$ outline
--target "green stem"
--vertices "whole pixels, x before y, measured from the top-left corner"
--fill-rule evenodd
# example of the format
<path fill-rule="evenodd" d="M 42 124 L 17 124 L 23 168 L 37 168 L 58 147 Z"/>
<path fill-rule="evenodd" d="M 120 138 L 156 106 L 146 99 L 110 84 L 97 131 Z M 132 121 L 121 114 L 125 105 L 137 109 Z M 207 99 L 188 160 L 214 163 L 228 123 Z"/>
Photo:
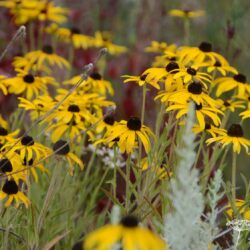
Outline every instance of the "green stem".
<path fill-rule="evenodd" d="M 203 143 L 205 139 L 206 134 L 205 131 L 203 131 L 200 139 L 199 147 L 197 152 L 195 161 L 194 166 L 195 167 L 196 167 L 199 159 L 200 154 L 204 144 Z"/>
<path fill-rule="evenodd" d="M 237 155 L 234 151 L 233 153 L 232 160 L 232 187 L 231 185 L 232 189 L 232 200 L 234 215 L 236 215 L 236 173 L 237 159 Z"/>
<path fill-rule="evenodd" d="M 127 213 L 129 212 L 130 200 L 130 178 L 131 162 L 131 156 L 129 153 L 128 158 L 126 164 L 126 200 L 125 205 Z"/>
<path fill-rule="evenodd" d="M 161 123 L 163 119 L 164 114 L 164 110 L 165 104 L 161 103 L 160 110 L 157 116 L 156 123 L 155 131 L 156 137 L 157 138 L 159 138 L 160 133 Z"/>
<path fill-rule="evenodd" d="M 35 49 L 35 41 L 34 37 L 35 39 L 34 32 L 34 23 L 32 22 L 30 22 L 28 28 L 29 26 L 29 33 L 30 45 L 30 49 L 31 51 Z"/>

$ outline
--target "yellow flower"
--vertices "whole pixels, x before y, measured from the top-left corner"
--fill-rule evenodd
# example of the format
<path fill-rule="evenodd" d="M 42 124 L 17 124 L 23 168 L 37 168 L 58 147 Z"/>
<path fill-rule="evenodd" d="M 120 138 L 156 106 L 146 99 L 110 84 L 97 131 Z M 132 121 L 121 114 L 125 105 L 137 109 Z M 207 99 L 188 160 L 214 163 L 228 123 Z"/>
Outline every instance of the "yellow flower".
<path fill-rule="evenodd" d="M 50 34 L 55 35 L 59 40 L 61 42 L 69 43 L 73 44 L 74 48 L 79 48 L 86 49 L 94 46 L 94 38 L 83 34 L 81 34 L 80 30 L 74 27 L 70 28 L 71 29 L 64 27 L 60 27 L 53 23 L 45 29 L 46 32 Z"/>
<path fill-rule="evenodd" d="M 118 55 L 127 52 L 127 48 L 123 46 L 116 45 L 111 42 L 111 34 L 108 32 L 95 32 L 94 41 L 94 46 L 98 48 L 107 48 L 108 52 L 112 55 Z"/>
<path fill-rule="evenodd" d="M 216 99 L 218 106 L 217 104 L 217 108 L 222 110 L 223 111 L 230 110 L 232 112 L 236 112 L 234 111 L 238 108 L 245 108 L 245 106 L 244 101 L 229 99 L 224 100 L 220 99 L 218 99 L 217 101 Z"/>
<path fill-rule="evenodd" d="M 150 141 L 149 136 L 154 136 L 150 128 L 146 127 L 146 126 L 141 124 L 141 120 L 139 118 L 135 117 L 131 117 L 128 121 L 123 120 L 111 127 L 106 138 L 104 138 L 104 141 L 108 143 L 112 142 L 114 140 L 119 139 L 118 144 L 122 153 L 126 152 L 128 154 L 132 152 L 136 146 L 137 139 L 138 141 L 139 139 L 142 143 L 146 152 L 148 153 L 150 149 Z"/>
<path fill-rule="evenodd" d="M 38 96 L 42 93 L 47 93 L 47 85 L 51 84 L 52 85 L 56 85 L 56 81 L 53 77 L 45 76 L 36 76 L 22 70 L 19 70 L 19 72 L 16 77 L 10 78 L 6 80 L 7 85 L 8 84 L 9 88 L 9 92 L 17 95 L 22 94 L 28 99 L 30 100 L 34 97 Z"/>
<path fill-rule="evenodd" d="M 231 66 L 230 66 L 228 62 L 224 61 L 223 64 L 221 62 L 217 61 L 212 65 L 208 64 L 204 66 L 207 66 L 207 72 L 209 73 L 216 72 L 220 72 L 220 74 L 224 76 L 228 73 L 230 72 L 234 74 L 238 74 L 238 71 L 234 68 Z"/>
<path fill-rule="evenodd" d="M 53 151 L 54 151 L 56 155 L 63 156 L 66 158 L 69 164 L 69 171 L 70 175 L 73 175 L 74 171 L 74 169 L 73 164 L 75 163 L 79 166 L 82 171 L 84 167 L 84 165 L 81 159 L 79 159 L 76 155 L 71 152 L 70 151 L 69 143 L 68 142 L 63 140 L 58 140 L 53 146 Z"/>
<path fill-rule="evenodd" d="M 186 18 L 194 18 L 198 17 L 203 16 L 205 15 L 205 11 L 203 10 L 195 10 L 197 11 L 191 10 L 184 10 L 174 9 L 169 11 L 169 15 L 172 16 Z"/>
<path fill-rule="evenodd" d="M 250 218 L 250 211 L 249 204 L 245 201 L 240 199 L 236 199 L 236 205 L 235 203 L 238 212 L 244 220 L 249 220 Z M 229 204 L 227 207 L 226 213 L 231 220 L 234 216 L 233 215 L 233 209 Z"/>
<path fill-rule="evenodd" d="M 11 142 L 6 143 L 3 147 L 4 150 L 5 148 L 11 152 L 15 151 L 19 151 L 22 159 L 27 159 L 27 161 L 29 161 L 34 158 L 38 160 L 44 157 L 49 155 L 51 151 L 52 150 L 39 143 L 35 142 L 31 136 L 25 135 L 27 136 L 22 137 L 22 139 L 17 139 Z"/>
<path fill-rule="evenodd" d="M 42 68 L 45 63 L 45 65 L 47 64 L 51 66 L 57 66 L 60 68 L 67 67 L 65 68 L 70 68 L 70 65 L 68 61 L 62 57 L 54 53 L 52 46 L 48 45 L 44 45 L 46 46 L 43 46 L 42 50 L 40 50 L 28 52 L 25 56 L 32 64 L 35 64 L 36 62 L 38 69 Z"/>
<path fill-rule="evenodd" d="M 219 126 L 221 122 L 220 117 L 217 115 L 219 114 L 223 114 L 223 112 L 218 109 L 217 109 L 214 107 L 212 108 L 208 106 L 204 106 L 201 104 L 197 105 L 196 103 L 195 106 L 195 112 L 198 123 L 201 128 L 201 129 L 205 129 L 206 121 L 206 119 L 210 119 L 213 122 L 215 126 Z M 172 104 L 165 110 L 168 111 L 177 110 L 176 117 L 176 119 L 179 119 L 188 113 L 189 108 L 189 104 L 188 102 L 184 104 L 176 103 L 177 104 Z"/>
<path fill-rule="evenodd" d="M 213 82 L 218 86 L 216 92 L 216 96 L 219 96 L 226 92 L 236 89 L 239 91 L 236 93 L 238 97 L 241 97 L 245 95 L 246 94 L 250 94 L 250 87 L 248 82 L 247 84 L 247 80 L 245 75 L 241 74 L 237 74 L 232 77 L 222 77 L 218 78 Z"/>
<path fill-rule="evenodd" d="M 145 250 L 167 250 L 168 248 L 166 243 L 159 237 L 146 228 L 139 227 L 137 218 L 133 216 L 127 216 L 122 219 L 120 223 L 116 225 L 107 225 L 96 230 L 85 237 L 83 245 L 83 250 L 92 250 L 97 249 L 108 250 L 117 243 L 121 243 L 121 248 L 125 250 L 132 250 L 136 249 Z"/>
<path fill-rule="evenodd" d="M 6 81 L 7 77 L 3 75 L 0 75 L 0 88 L 5 96 L 6 95 L 8 94 L 6 82 L 5 79 Z"/>
<path fill-rule="evenodd" d="M 220 128 L 214 126 L 209 123 L 206 123 L 205 126 L 205 128 L 203 128 L 198 124 L 194 125 L 192 129 L 193 133 L 198 134 L 203 132 L 204 131 L 205 131 L 211 135 L 212 137 L 216 137 L 217 134 L 220 133 Z"/>
<path fill-rule="evenodd" d="M 181 62 L 185 65 L 186 65 L 191 62 L 191 63 L 200 64 L 204 62 L 208 62 L 212 64 L 218 62 L 222 64 L 226 64 L 227 62 L 224 57 L 217 53 L 212 51 L 212 46 L 210 43 L 206 42 L 202 42 L 199 46 L 200 47 L 181 47 L 177 54 L 179 57 L 180 62 Z"/>
<path fill-rule="evenodd" d="M 163 102 L 168 102 L 181 103 L 185 104 L 190 101 L 194 101 L 197 105 L 201 104 L 205 106 L 216 107 L 216 101 L 213 99 L 203 91 L 203 85 L 199 82 L 193 82 L 189 84 L 188 85 L 188 86 L 182 89 L 172 92 L 165 91 L 156 96 L 156 99 L 160 98 L 162 103 Z"/>
<path fill-rule="evenodd" d="M 46 1 L 46 4 L 39 14 L 38 17 L 39 20 L 44 22 L 51 21 L 59 24 L 67 22 L 68 19 L 69 9 L 57 6 L 52 2 Z"/>
<path fill-rule="evenodd" d="M 5 203 L 5 207 L 9 207 L 15 199 L 16 205 L 17 208 L 21 202 L 22 203 L 26 206 L 27 209 L 30 204 L 30 202 L 28 198 L 23 194 L 25 193 L 20 192 L 18 186 L 14 180 L 7 180 L 4 184 L 1 191 L 0 192 L 0 200 L 2 200 L 6 198 L 8 198 L 6 202 Z"/>
<path fill-rule="evenodd" d="M 143 75 L 137 76 L 124 75 L 121 77 L 128 78 L 124 80 L 124 83 L 131 82 L 135 82 L 140 86 L 142 86 L 146 84 L 147 83 L 146 78 L 147 75 L 143 74 L 145 75 L 141 74 Z M 150 85 L 157 89 L 160 89 L 160 87 L 158 83 L 154 81 L 147 82 L 150 84 Z"/>
<path fill-rule="evenodd" d="M 229 128 L 228 130 L 222 129 L 220 129 L 216 132 L 218 133 L 216 137 L 212 138 L 211 138 L 206 141 L 208 145 L 214 142 L 220 142 L 218 143 L 222 144 L 223 148 L 228 145 L 231 144 L 233 145 L 233 151 L 239 154 L 242 146 L 245 148 L 246 152 L 248 152 L 248 146 L 250 146 L 250 140 L 244 138 L 243 130 L 240 124 L 232 124 Z"/>
<path fill-rule="evenodd" d="M 163 42 L 152 41 L 150 46 L 146 47 L 145 50 L 146 52 L 163 53 L 169 53 L 167 52 L 171 53 L 171 57 L 175 56 L 176 46 L 175 44 L 167 45 L 167 43 Z"/>

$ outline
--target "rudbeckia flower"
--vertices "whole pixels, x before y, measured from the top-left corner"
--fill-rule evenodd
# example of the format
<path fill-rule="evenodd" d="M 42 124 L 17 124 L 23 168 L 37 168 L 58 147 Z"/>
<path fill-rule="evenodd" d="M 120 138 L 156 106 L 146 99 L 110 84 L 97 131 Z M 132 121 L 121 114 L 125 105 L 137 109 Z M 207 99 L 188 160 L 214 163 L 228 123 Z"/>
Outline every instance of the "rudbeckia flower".
<path fill-rule="evenodd" d="M 137 76 L 124 75 L 121 77 L 128 78 L 124 80 L 124 83 L 133 82 L 137 83 L 140 86 L 142 86 L 146 84 L 147 83 L 146 78 L 147 75 L 143 74 L 145 75 L 141 74 L 143 75 Z M 147 82 L 150 84 L 150 85 L 157 89 L 160 89 L 160 87 L 158 83 L 154 81 Z"/>
<path fill-rule="evenodd" d="M 53 47 L 50 45 L 44 45 L 42 49 L 43 50 L 32 51 L 27 53 L 25 56 L 32 64 L 37 64 L 37 66 L 39 69 L 43 67 L 43 65 L 45 65 L 47 64 L 51 66 L 57 66 L 60 68 L 67 67 L 65 68 L 70 68 L 70 65 L 68 61 L 62 57 L 54 53 Z"/>
<path fill-rule="evenodd" d="M 82 171 L 84 167 L 84 165 L 81 159 L 79 159 L 76 155 L 71 152 L 70 151 L 69 143 L 68 142 L 63 140 L 58 140 L 53 146 L 53 151 L 54 151 L 56 155 L 63 156 L 66 158 L 69 164 L 69 171 L 70 175 L 73 175 L 74 169 L 74 168 L 73 164 L 75 163 L 79 166 Z"/>
<path fill-rule="evenodd" d="M 51 84 L 52 85 L 56 85 L 56 81 L 53 77 L 45 76 L 36 76 L 28 72 L 22 71 L 24 70 L 19 70 L 19 72 L 16 77 L 10 78 L 6 80 L 7 85 L 8 83 L 9 89 L 9 93 L 12 93 L 17 95 L 22 94 L 28 99 L 30 100 L 34 97 L 38 96 L 42 93 L 47 93 L 47 85 Z"/>
<path fill-rule="evenodd" d="M 139 140 L 141 141 L 143 145 L 146 152 L 148 153 L 150 149 L 150 141 L 149 136 L 154 136 L 154 135 L 150 129 L 144 125 L 141 124 L 141 120 L 139 118 L 135 117 L 131 117 L 128 121 L 123 120 L 111 127 L 106 138 L 103 138 L 105 142 L 109 143 L 117 139 L 119 139 L 118 144 L 122 153 L 126 152 L 128 154 L 132 152 L 136 146 L 136 142 Z"/>
<path fill-rule="evenodd" d="M 244 101 L 239 100 L 227 99 L 225 100 L 219 99 L 215 101 L 218 103 L 217 108 L 222 110 L 223 112 L 227 110 L 230 110 L 231 112 L 235 112 L 236 109 L 241 108 L 241 109 L 246 107 L 245 106 Z"/>
<path fill-rule="evenodd" d="M 207 68 L 207 72 L 210 73 L 214 72 L 218 72 L 222 75 L 224 76 L 228 73 L 230 72 L 231 73 L 236 74 L 234 75 L 238 74 L 238 72 L 234 67 L 230 66 L 228 62 L 226 61 L 224 61 L 223 65 L 221 62 L 217 61 L 212 65 L 210 64 L 205 65 Z"/>
<path fill-rule="evenodd" d="M 237 209 L 237 212 L 241 215 L 242 219 L 247 220 L 249 220 L 250 218 L 250 211 L 249 204 L 245 201 L 240 199 L 236 199 L 235 205 Z M 229 205 L 228 204 L 226 211 L 227 216 L 231 219 L 234 217 L 233 214 L 233 208 Z"/>
<path fill-rule="evenodd" d="M 0 192 L 0 200 L 7 198 L 7 202 L 6 200 L 4 207 L 9 207 L 15 199 L 16 205 L 17 208 L 21 202 L 22 203 L 26 206 L 27 209 L 30 204 L 30 202 L 28 198 L 20 191 L 19 190 L 17 183 L 13 180 L 7 180 L 4 184 L 1 191 Z"/>
<path fill-rule="evenodd" d="M 167 250 L 168 248 L 166 243 L 159 237 L 149 230 L 145 228 L 139 227 L 139 223 L 137 218 L 133 216 L 127 216 L 122 219 L 120 223 L 116 225 L 107 225 L 96 230 L 85 237 L 83 245 L 83 250 L 92 250 L 97 249 L 108 250 L 117 243 L 121 243 L 121 248 L 127 250 L 133 250 L 137 249 L 144 250 Z"/>
<path fill-rule="evenodd" d="M 205 11 L 203 10 L 190 10 L 186 9 L 186 10 L 173 9 L 169 11 L 169 15 L 172 16 L 176 17 L 189 18 L 194 18 L 198 17 L 203 16 L 205 15 Z"/>
<path fill-rule="evenodd" d="M 47 147 L 39 143 L 35 142 L 31 136 L 25 135 L 27 136 L 22 137 L 22 139 L 16 139 L 16 140 L 5 144 L 3 148 L 9 150 L 11 151 L 9 152 L 17 151 L 19 152 L 22 159 L 27 159 L 27 161 L 29 161 L 34 158 L 35 158 L 38 160 L 47 156 L 50 154 L 51 151 L 52 150 Z"/>
<path fill-rule="evenodd" d="M 216 86 L 217 84 L 216 96 L 219 96 L 226 92 L 236 89 L 239 91 L 235 94 L 239 97 L 243 96 L 246 94 L 250 94 L 250 86 L 248 82 L 247 84 L 247 80 L 245 75 L 238 73 L 240 74 L 237 74 L 232 77 L 223 77 L 217 78 L 214 82 Z"/>
<path fill-rule="evenodd" d="M 206 120 L 209 119 L 215 126 L 219 126 L 221 122 L 221 120 L 218 114 L 223 114 L 223 112 L 218 109 L 214 107 L 212 108 L 208 106 L 203 106 L 205 105 L 199 104 L 200 105 L 195 104 L 195 112 L 198 123 L 201 128 L 201 129 L 205 129 Z M 177 110 L 176 117 L 176 119 L 179 119 L 188 113 L 189 109 L 189 103 L 184 104 L 176 103 L 175 104 L 171 104 L 166 110 L 167 111 Z"/>
<path fill-rule="evenodd" d="M 93 37 L 82 34 L 81 35 L 81 31 L 78 28 L 74 27 L 70 28 L 62 27 L 60 27 L 53 23 L 45 29 L 46 32 L 53 35 L 58 38 L 60 42 L 70 43 L 73 44 L 74 48 L 79 48 L 86 49 L 92 47 L 93 47 L 94 42 L 94 38 Z"/>
<path fill-rule="evenodd" d="M 223 148 L 228 145 L 232 144 L 233 146 L 233 151 L 239 154 L 242 146 L 245 148 L 246 152 L 248 152 L 248 148 L 250 145 L 250 140 L 244 138 L 243 130 L 240 124 L 232 124 L 229 128 L 228 130 L 222 129 L 218 130 L 217 133 L 218 133 L 216 137 L 212 138 L 211 138 L 206 141 L 208 145 L 214 142 L 218 142 L 218 143 L 222 144 Z"/>
<path fill-rule="evenodd" d="M 176 48 L 177 48 L 175 44 L 168 45 L 167 43 L 163 42 L 152 41 L 150 46 L 149 46 L 145 48 L 145 52 L 163 53 L 167 53 L 167 52 L 171 53 L 171 57 L 174 57 L 175 55 Z"/>
<path fill-rule="evenodd" d="M 222 64 L 226 64 L 227 62 L 224 57 L 217 53 L 212 51 L 212 46 L 210 43 L 206 42 L 202 42 L 199 46 L 200 47 L 181 47 L 177 54 L 179 57 L 180 62 L 181 62 L 185 65 L 186 65 L 191 62 L 196 64 L 200 64 L 204 62 L 209 62 L 212 64 L 219 62 Z"/>
<path fill-rule="evenodd" d="M 207 105 L 211 107 L 216 107 L 216 101 L 203 91 L 203 85 L 199 82 L 192 82 L 185 87 L 185 88 L 172 92 L 165 91 L 156 96 L 156 99 L 160 98 L 162 102 L 168 102 L 181 103 L 185 104 L 190 101 L 194 101 L 197 105 L 201 104 L 206 106 Z"/>
<path fill-rule="evenodd" d="M 211 135 L 212 137 L 216 137 L 217 134 L 220 133 L 220 128 L 214 126 L 210 123 L 205 123 L 205 128 L 203 128 L 198 124 L 194 125 L 192 129 L 193 133 L 198 134 L 203 132 L 204 131 Z"/>
<path fill-rule="evenodd" d="M 6 129 L 0 126 L 0 144 L 4 145 L 6 142 L 10 142 L 14 140 L 15 140 L 15 139 L 19 132 L 19 129 L 16 130 L 12 132 L 9 132 L 8 129 Z"/>
<path fill-rule="evenodd" d="M 111 34 L 108 32 L 95 32 L 94 41 L 94 47 L 101 48 L 107 48 L 108 52 L 112 55 L 118 55 L 127 52 L 127 48 L 123 46 L 116 45 L 111 42 Z"/>
<path fill-rule="evenodd" d="M 0 75 L 0 88 L 5 96 L 6 95 L 7 95 L 8 93 L 7 88 L 7 84 L 6 86 L 5 80 L 8 78 L 6 76 L 2 75 Z"/>

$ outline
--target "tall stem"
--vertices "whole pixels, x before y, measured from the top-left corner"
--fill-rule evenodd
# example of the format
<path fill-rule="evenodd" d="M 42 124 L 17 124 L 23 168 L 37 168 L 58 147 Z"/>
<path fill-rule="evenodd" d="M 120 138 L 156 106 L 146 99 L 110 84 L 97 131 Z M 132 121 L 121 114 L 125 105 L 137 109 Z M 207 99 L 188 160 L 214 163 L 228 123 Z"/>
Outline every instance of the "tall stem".
<path fill-rule="evenodd" d="M 234 151 L 233 153 L 232 166 L 232 200 L 234 215 L 236 215 L 236 171 L 237 155 Z"/>

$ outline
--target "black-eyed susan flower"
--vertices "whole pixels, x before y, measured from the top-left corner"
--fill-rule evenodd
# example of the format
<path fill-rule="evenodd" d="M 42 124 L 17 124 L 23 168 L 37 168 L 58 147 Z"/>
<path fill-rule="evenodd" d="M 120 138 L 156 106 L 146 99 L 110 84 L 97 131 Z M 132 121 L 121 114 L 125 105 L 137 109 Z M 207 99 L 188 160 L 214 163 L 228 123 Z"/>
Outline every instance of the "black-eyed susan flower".
<path fill-rule="evenodd" d="M 47 93 L 47 87 L 49 84 L 54 85 L 56 85 L 56 82 L 54 78 L 49 76 L 36 76 L 30 73 L 25 71 L 19 70 L 19 72 L 16 77 L 6 79 L 6 83 L 8 84 L 9 88 L 8 87 L 9 92 L 17 95 L 22 94 L 28 99 L 30 100 L 33 98 L 38 96 L 43 93 Z"/>
<path fill-rule="evenodd" d="M 67 22 L 68 19 L 69 9 L 63 7 L 57 6 L 52 2 L 45 0 L 46 4 L 44 5 L 37 18 L 41 21 L 47 22 L 50 21 L 54 22 L 59 24 Z"/>
<path fill-rule="evenodd" d="M 69 164 L 69 171 L 70 175 L 73 175 L 74 171 L 74 167 L 73 164 L 75 163 L 79 166 L 82 171 L 84 167 L 84 165 L 81 159 L 79 159 L 76 155 L 71 152 L 70 151 L 70 147 L 68 142 L 63 140 L 58 140 L 53 146 L 53 151 L 54 151 L 56 155 L 62 156 L 66 158 Z"/>
<path fill-rule="evenodd" d="M 145 52 L 163 53 L 170 53 L 169 56 L 171 53 L 171 57 L 173 57 L 175 56 L 175 52 L 177 47 L 175 44 L 172 44 L 168 45 L 167 43 L 163 42 L 152 41 L 150 46 L 149 46 L 145 48 Z"/>
<path fill-rule="evenodd" d="M 219 126 L 221 122 L 221 120 L 219 116 L 219 114 L 223 115 L 223 112 L 216 108 L 215 107 L 211 108 L 211 107 L 200 104 L 195 104 L 195 110 L 196 118 L 201 129 L 205 129 L 205 125 L 207 120 L 209 119 L 215 126 Z M 182 104 L 180 103 L 174 103 L 176 104 L 171 104 L 166 110 L 166 111 L 170 111 L 175 110 L 177 111 L 176 115 L 176 119 L 179 119 L 188 113 L 189 109 L 189 103 Z"/>
<path fill-rule="evenodd" d="M 145 228 L 139 227 L 139 222 L 137 218 L 133 216 L 125 216 L 119 224 L 109 225 L 102 227 L 91 233 L 85 237 L 83 245 L 83 249 L 88 250 L 100 249 L 107 250 L 109 249 L 117 243 L 120 243 L 122 249 L 131 250 L 137 249 L 144 250 L 167 250 L 168 248 L 166 243 L 159 237 L 149 230 Z"/>
<path fill-rule="evenodd" d="M 80 29 L 79 29 L 75 27 L 68 28 L 66 27 L 60 27 L 54 23 L 44 29 L 46 32 L 53 35 L 60 40 L 60 42 L 70 43 L 73 44 L 74 48 L 79 48 L 86 49 L 94 46 L 94 38 L 90 36 L 85 35 L 81 33 Z"/>
<path fill-rule="evenodd" d="M 18 98 L 19 102 L 18 107 L 21 108 L 25 109 L 25 110 L 30 112 L 31 121 L 32 120 L 34 120 L 43 115 L 50 110 L 56 105 L 56 102 L 48 95 L 41 95 L 43 96 L 39 96 L 31 101 L 21 97 Z"/>
<path fill-rule="evenodd" d="M 206 42 L 202 42 L 199 46 L 200 47 L 181 47 L 177 54 L 178 54 L 180 62 L 181 62 L 185 65 L 192 63 L 199 64 L 205 62 L 209 62 L 212 64 L 219 62 L 222 64 L 226 64 L 227 62 L 223 56 L 217 53 L 212 51 L 212 46 L 210 43 Z"/>
<path fill-rule="evenodd" d="M 0 142 L 3 146 L 6 142 L 10 142 L 14 140 L 15 140 L 15 139 L 19 133 L 19 129 L 16 130 L 12 132 L 9 132 L 7 128 L 4 128 L 0 126 Z"/>
<path fill-rule="evenodd" d="M 37 66 L 39 69 L 43 67 L 43 65 L 55 66 L 55 65 L 59 67 L 60 68 L 67 67 L 65 68 L 70 68 L 70 65 L 68 61 L 64 58 L 60 56 L 55 53 L 53 47 L 50 45 L 44 45 L 42 49 L 40 50 L 32 51 L 25 54 L 25 58 L 27 58 L 33 64 L 37 63 Z"/>
<path fill-rule="evenodd" d="M 19 139 L 17 139 L 11 142 L 6 143 L 3 148 L 5 148 L 11 152 L 15 151 L 19 152 L 22 159 L 27 159 L 27 161 L 29 161 L 34 158 L 38 160 L 47 156 L 51 153 L 51 149 L 39 143 L 35 142 L 33 138 L 31 136 L 27 135 Z"/>
<path fill-rule="evenodd" d="M 205 92 L 203 89 L 203 85 L 199 82 L 190 82 L 185 88 L 171 92 L 166 91 L 162 92 L 156 96 L 156 99 L 160 98 L 162 102 L 171 102 L 184 103 L 184 104 L 190 101 L 194 101 L 197 105 L 201 104 L 206 106 L 207 105 L 211 107 L 215 107 L 216 105 L 216 101 L 207 94 Z"/>
<path fill-rule="evenodd" d="M 150 148 L 150 141 L 149 136 L 154 137 L 154 136 L 150 128 L 146 127 L 146 126 L 141 124 L 141 120 L 139 118 L 135 117 L 131 117 L 128 121 L 123 120 L 117 123 L 109 129 L 109 131 L 107 137 L 103 140 L 108 143 L 109 143 L 116 139 L 119 139 L 118 144 L 122 153 L 126 152 L 128 154 L 132 152 L 136 147 L 136 142 L 141 141 L 143 145 L 146 152 L 149 152 Z"/>
<path fill-rule="evenodd" d="M 189 10 L 187 9 L 183 10 L 177 9 L 173 9 L 171 10 L 170 10 L 168 14 L 171 16 L 185 18 L 194 18 L 198 17 L 203 16 L 205 15 L 205 11 L 203 10 Z"/>
<path fill-rule="evenodd" d="M 198 134 L 204 132 L 204 131 L 211 135 L 212 137 L 216 137 L 217 134 L 220 133 L 220 128 L 219 128 L 215 126 L 210 123 L 205 122 L 207 123 L 205 123 L 205 128 L 202 128 L 199 124 L 195 124 L 192 129 L 193 133 Z"/>
<path fill-rule="evenodd" d="M 0 88 L 5 96 L 6 95 L 8 94 L 6 82 L 5 79 L 6 81 L 7 77 L 3 75 L 0 75 Z"/>
<path fill-rule="evenodd" d="M 142 86 L 146 84 L 147 83 L 146 78 L 147 75 L 143 74 L 139 76 L 136 76 L 125 75 L 121 76 L 127 79 L 124 80 L 124 83 L 133 82 L 137 83 L 140 86 Z M 150 85 L 157 89 L 160 89 L 160 85 L 158 83 L 154 81 L 147 82 L 150 84 Z"/>
<path fill-rule="evenodd" d="M 241 100 L 227 99 L 225 100 L 219 99 L 215 101 L 218 103 L 217 108 L 223 111 L 223 112 L 227 110 L 230 110 L 231 112 L 235 112 L 236 109 L 241 108 L 239 109 L 245 108 L 245 102 Z"/>
<path fill-rule="evenodd" d="M 248 148 L 250 145 L 250 140 L 249 140 L 244 137 L 243 130 L 240 124 L 232 124 L 229 128 L 228 130 L 223 129 L 219 129 L 217 132 L 217 136 L 212 138 L 210 138 L 206 141 L 208 144 L 208 145 L 214 142 L 216 142 L 220 143 L 224 147 L 231 144 L 233 147 L 233 151 L 239 154 L 242 146 L 245 148 L 246 152 L 248 152 Z"/>
<path fill-rule="evenodd" d="M 207 64 L 204 65 L 207 67 L 207 72 L 210 73 L 214 72 L 218 72 L 222 75 L 224 76 L 228 73 L 238 74 L 238 72 L 234 67 L 230 66 L 228 62 L 225 60 L 223 63 L 223 65 L 220 61 L 216 61 L 213 65 Z"/>
<path fill-rule="evenodd" d="M 241 215 L 242 219 L 247 220 L 249 220 L 250 218 L 250 212 L 249 203 L 245 201 L 240 199 L 236 199 L 235 204 L 237 210 L 240 215 Z M 225 211 L 227 215 L 231 220 L 234 217 L 234 215 L 233 217 L 234 212 L 233 208 L 229 205 L 225 208 L 227 209 Z"/>
<path fill-rule="evenodd" d="M 20 191 L 19 192 L 19 188 L 17 184 L 14 180 L 6 180 L 6 181 L 3 186 L 1 191 L 0 192 L 0 200 L 7 198 L 7 200 L 4 205 L 5 207 L 9 207 L 15 199 L 16 205 L 17 208 L 22 202 L 26 207 L 27 208 L 30 204 L 30 202 L 26 195 Z"/>
<path fill-rule="evenodd" d="M 95 31 L 94 39 L 93 41 L 94 47 L 101 48 L 107 48 L 108 52 L 112 55 L 118 55 L 127 52 L 127 48 L 123 46 L 116 45 L 111 42 L 111 33 L 109 32 L 101 32 L 97 31 L 96 33 Z"/>
<path fill-rule="evenodd" d="M 246 94 L 250 94 L 250 86 L 248 82 L 247 84 L 247 79 L 245 75 L 238 73 L 240 74 L 237 74 L 232 77 L 223 77 L 217 78 L 214 82 L 216 86 L 217 84 L 216 96 L 221 96 L 222 94 L 235 89 L 237 91 L 236 95 L 239 97 L 243 96 Z"/>

